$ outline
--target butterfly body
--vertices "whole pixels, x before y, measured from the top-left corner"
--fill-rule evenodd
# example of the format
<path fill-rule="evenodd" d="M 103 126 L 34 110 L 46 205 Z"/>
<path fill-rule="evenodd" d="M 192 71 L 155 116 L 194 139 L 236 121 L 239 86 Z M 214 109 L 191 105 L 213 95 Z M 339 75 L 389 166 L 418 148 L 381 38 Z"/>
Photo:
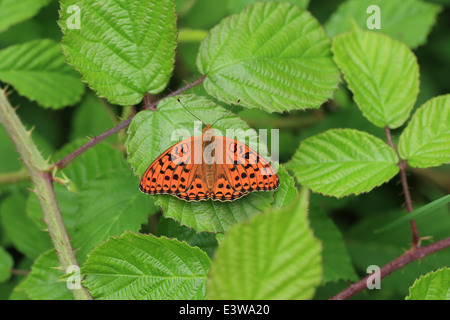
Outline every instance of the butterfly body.
<path fill-rule="evenodd" d="M 199 201 L 211 199 L 221 201 L 233 201 L 253 191 L 273 191 L 279 186 L 279 179 L 275 171 L 269 163 L 256 152 L 244 144 L 234 139 L 215 135 L 214 129 L 209 125 L 205 125 L 201 137 L 191 137 L 178 142 L 160 155 L 147 169 L 141 179 L 140 186 L 141 191 L 148 194 L 170 194 L 187 201 Z"/>

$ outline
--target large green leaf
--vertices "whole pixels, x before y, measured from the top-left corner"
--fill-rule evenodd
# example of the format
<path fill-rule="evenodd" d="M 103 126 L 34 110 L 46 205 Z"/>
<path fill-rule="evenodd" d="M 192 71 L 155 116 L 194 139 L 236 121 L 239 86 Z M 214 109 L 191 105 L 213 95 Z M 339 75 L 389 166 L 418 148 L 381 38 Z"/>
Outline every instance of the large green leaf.
<path fill-rule="evenodd" d="M 64 32 L 63 43 L 63 48 L 70 64 L 80 71 L 83 79 L 96 91 L 99 96 L 106 97 L 111 103 L 123 105 L 133 105 L 139 103 L 146 92 L 153 94 L 158 93 L 164 89 L 168 82 L 173 68 L 176 42 L 176 21 L 174 1 L 170 0 L 148 1 L 149 0 L 119 1 L 63 0 L 61 4 L 61 15 L 60 24 Z M 70 28 L 74 13 L 68 13 L 68 7 L 77 6 L 81 12 L 80 28 Z"/>
<path fill-rule="evenodd" d="M 106 242 L 95 249 L 89 256 L 82 271 L 86 276 L 85 284 L 95 299 L 134 299 L 138 300 L 151 299 L 165 300 L 174 299 L 204 299 L 206 279 L 210 261 L 206 253 L 198 248 L 191 247 L 184 242 L 163 238 L 158 238 L 152 235 L 126 233 L 120 237 L 112 237 Z"/>
<path fill-rule="evenodd" d="M 308 193 L 305 189 L 291 206 L 266 212 L 253 218 L 247 223 L 239 224 L 232 228 L 225 236 L 216 252 L 215 257 L 211 265 L 208 283 L 208 298 L 230 300 L 234 299 L 253 300 L 264 300 L 307 299 L 311 298 L 322 277 L 321 256 L 321 247 L 319 242 L 314 236 L 308 225 L 307 212 L 308 200 Z"/>
<path fill-rule="evenodd" d="M 201 44 L 197 60 L 199 71 L 207 76 L 203 84 L 208 93 L 218 99 L 227 103 L 235 103 L 239 97 L 245 107 L 258 108 L 270 112 L 319 107 L 321 103 L 332 97 L 333 92 L 337 87 L 340 73 L 331 58 L 330 41 L 320 24 L 308 12 L 288 3 L 263 2 L 246 8 L 242 13 L 228 17 L 210 31 L 209 35 Z"/>
<path fill-rule="evenodd" d="M 373 5 L 377 5 L 380 9 L 380 29 L 372 29 L 386 34 L 395 39 L 405 43 L 410 47 L 414 48 L 425 43 L 428 35 L 432 27 L 436 20 L 437 15 L 442 8 L 438 5 L 423 1 L 411 0 L 348 0 L 341 4 L 325 25 L 326 32 L 331 36 L 350 30 L 350 22 L 352 19 L 357 22 L 360 27 L 366 28 L 367 22 L 374 13 L 367 13 L 368 8 Z"/>
<path fill-rule="evenodd" d="M 60 108 L 74 104 L 80 100 L 84 90 L 84 85 L 80 80 L 78 75 L 66 63 L 59 44 L 51 40 L 46 39 L 44 40 L 35 40 L 22 44 L 14 45 L 0 51 L 0 80 L 12 85 L 20 94 L 34 101 L 43 107 Z"/>
<path fill-rule="evenodd" d="M 21 1 L 13 0 L 0 0 L 0 32 L 4 31 L 11 26 L 28 19 L 37 14 L 41 8 L 47 5 L 51 0 L 19 0 Z"/>
<path fill-rule="evenodd" d="M 397 165 L 398 157 L 392 149 L 380 139 L 361 131 L 350 129 L 333 129 L 309 138 L 303 141 L 290 162 L 285 166 L 293 171 L 295 176 L 299 182 L 317 192 L 332 196 L 339 197 L 367 192 L 392 178 L 399 170 Z"/>
<path fill-rule="evenodd" d="M 289 2 L 294 4 L 303 9 L 306 9 L 308 5 L 310 0 L 227 0 L 228 11 L 232 13 L 237 13 L 244 9 L 245 7 L 255 3 L 258 2 L 266 2 L 270 1 L 277 2 Z"/>
<path fill-rule="evenodd" d="M 52 247 L 50 237 L 48 233 L 43 231 L 26 215 L 25 206 L 26 198 L 23 196 L 18 194 L 16 195 L 12 195 L 3 200 L 0 209 L 0 215 L 2 228 L 14 245 L 16 249 L 32 259 L 36 258 L 43 252 Z"/>
<path fill-rule="evenodd" d="M 406 299 L 407 300 L 450 300 L 450 268 L 445 267 L 435 272 L 431 272 L 417 279 L 414 283 L 410 288 L 410 292 Z"/>
<path fill-rule="evenodd" d="M 58 279 L 64 274 L 59 268 L 59 262 L 54 250 L 49 250 L 42 254 L 35 260 L 30 273 L 22 283 L 16 289 L 20 291 L 25 291 L 29 298 L 36 300 L 71 300 L 73 297 L 65 282 Z"/>
<path fill-rule="evenodd" d="M 163 152 L 179 140 L 184 138 L 180 132 L 176 133 L 175 129 L 185 129 L 188 134 L 193 135 L 195 118 L 188 113 L 173 97 L 160 103 L 157 112 L 149 111 L 142 111 L 134 118 L 128 130 L 128 138 L 126 145 L 128 156 L 128 161 L 134 169 L 136 175 L 141 176 L 152 162 Z M 269 206 L 273 199 L 273 192 L 255 192 L 233 202 L 206 201 L 198 202 L 187 202 L 170 195 L 162 195 L 154 196 L 156 204 L 161 205 L 165 217 L 173 218 L 183 225 L 193 228 L 197 231 L 224 232 L 233 224 L 245 220 Z M 227 110 L 205 98 L 192 95 L 184 95 L 180 97 L 185 106 L 205 123 L 212 123 L 223 115 Z M 240 138 L 246 134 L 252 147 L 258 137 L 254 130 L 250 130 L 244 121 L 240 120 L 237 116 L 231 114 L 218 121 L 214 128 L 220 131 L 222 135 L 226 135 L 227 130 L 245 130 Z M 265 156 L 267 148 L 260 142 L 257 151 Z M 201 133 L 201 127 L 196 127 L 197 135 Z M 171 140 L 173 134 L 177 141 Z M 245 138 L 240 140 L 245 143 Z M 135 189 L 138 190 L 138 182 Z"/>
<path fill-rule="evenodd" d="M 355 25 L 353 31 L 336 36 L 333 40 L 332 48 L 336 62 L 341 69 L 356 102 L 366 118 L 379 127 L 383 127 L 387 125 L 391 128 L 396 128 L 400 126 L 407 120 L 416 100 L 419 89 L 419 70 L 416 58 L 406 45 L 379 33 L 364 31 Z"/>
<path fill-rule="evenodd" d="M 450 94 L 431 99 L 416 111 L 412 119 L 401 135 L 399 141 L 399 153 L 402 159 L 407 159 L 410 166 L 423 168 L 436 166 L 450 162 Z"/>
<path fill-rule="evenodd" d="M 129 168 L 124 169 L 112 171 L 87 182 L 80 190 L 79 197 L 79 204 L 76 223 L 76 231 L 72 238 L 73 240 L 73 246 L 77 251 L 77 256 L 80 261 L 84 261 L 88 252 L 92 249 L 99 243 L 105 240 L 110 236 L 116 236 L 121 234 L 125 231 L 139 232 L 142 224 L 146 222 L 149 214 L 155 211 L 152 200 L 137 190 L 138 181 Z"/>
<path fill-rule="evenodd" d="M 0 283 L 4 282 L 4 281 L 8 280 L 11 275 L 11 270 L 13 267 L 14 262 L 12 257 L 11 256 L 4 248 L 0 246 Z"/>

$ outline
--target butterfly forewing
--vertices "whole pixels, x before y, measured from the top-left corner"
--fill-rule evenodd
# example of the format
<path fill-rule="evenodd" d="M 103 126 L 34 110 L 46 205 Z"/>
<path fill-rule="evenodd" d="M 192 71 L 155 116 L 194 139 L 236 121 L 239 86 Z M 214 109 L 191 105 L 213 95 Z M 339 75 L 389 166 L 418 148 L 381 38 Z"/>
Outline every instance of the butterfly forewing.
<path fill-rule="evenodd" d="M 141 179 L 140 186 L 141 191 L 150 194 L 157 194 L 166 193 L 173 194 L 184 193 L 191 187 L 198 165 L 194 164 L 193 158 L 194 148 L 196 139 L 202 139 L 199 137 L 191 137 L 180 142 L 174 145 L 161 154 L 147 169 Z"/>

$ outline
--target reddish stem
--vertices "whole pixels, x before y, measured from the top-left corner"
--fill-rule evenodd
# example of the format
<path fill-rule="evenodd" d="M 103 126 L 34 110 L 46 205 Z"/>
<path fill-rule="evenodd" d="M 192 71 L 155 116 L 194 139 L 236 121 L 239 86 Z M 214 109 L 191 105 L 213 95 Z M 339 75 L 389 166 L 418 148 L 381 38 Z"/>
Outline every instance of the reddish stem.
<path fill-rule="evenodd" d="M 406 172 L 407 162 L 402 161 L 398 164 L 399 168 L 400 180 L 402 185 L 403 193 L 405 199 L 406 209 L 408 213 L 411 213 L 413 210 L 412 202 L 408 184 Z M 412 232 L 412 245 L 414 250 L 420 246 L 419 242 L 420 240 L 417 226 L 415 221 L 411 219 L 410 223 Z M 385 125 L 385 131 L 388 143 L 391 148 L 398 154 L 398 152 L 392 140 L 391 132 L 389 127 Z"/>
<path fill-rule="evenodd" d="M 380 270 L 380 277 L 382 278 L 401 268 L 410 263 L 414 261 L 425 257 L 430 254 L 446 248 L 450 246 L 450 237 L 424 247 L 414 249 L 402 255 L 384 266 Z M 331 298 L 329 300 L 343 300 L 347 299 L 351 297 L 357 293 L 363 290 L 367 287 L 367 281 L 370 276 L 369 274 L 368 276 L 353 284 L 347 288 Z"/>

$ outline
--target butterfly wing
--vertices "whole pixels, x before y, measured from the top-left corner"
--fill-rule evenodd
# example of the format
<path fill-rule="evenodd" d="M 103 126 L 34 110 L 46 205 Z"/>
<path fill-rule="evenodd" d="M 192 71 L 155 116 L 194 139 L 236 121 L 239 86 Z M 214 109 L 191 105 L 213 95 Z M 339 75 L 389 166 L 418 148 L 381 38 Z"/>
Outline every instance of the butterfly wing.
<path fill-rule="evenodd" d="M 256 191 L 271 191 L 277 189 L 279 185 L 279 178 L 274 169 L 269 162 L 248 146 L 234 139 L 223 137 L 215 137 L 223 148 L 223 163 L 222 167 L 225 174 L 230 185 L 235 192 L 242 193 L 246 193 Z"/>
<path fill-rule="evenodd" d="M 195 168 L 194 176 L 191 184 L 186 191 L 186 192 L 175 194 L 178 198 L 188 201 L 199 201 L 206 200 L 210 198 L 206 184 L 203 178 L 201 165 L 197 165 Z"/>
<path fill-rule="evenodd" d="M 142 176 L 140 184 L 140 190 L 145 193 L 152 194 L 182 194 L 188 191 L 191 187 L 194 181 L 199 165 L 194 163 L 194 149 L 197 148 L 199 141 L 201 149 L 201 137 L 192 137 L 175 144 L 169 148 L 153 161 Z"/>
<path fill-rule="evenodd" d="M 236 191 L 230 183 L 225 171 L 227 169 L 222 165 L 216 165 L 216 181 L 215 181 L 212 194 L 209 196 L 214 200 L 218 200 L 223 202 L 226 201 L 233 201 L 246 195 L 249 192 Z"/>

